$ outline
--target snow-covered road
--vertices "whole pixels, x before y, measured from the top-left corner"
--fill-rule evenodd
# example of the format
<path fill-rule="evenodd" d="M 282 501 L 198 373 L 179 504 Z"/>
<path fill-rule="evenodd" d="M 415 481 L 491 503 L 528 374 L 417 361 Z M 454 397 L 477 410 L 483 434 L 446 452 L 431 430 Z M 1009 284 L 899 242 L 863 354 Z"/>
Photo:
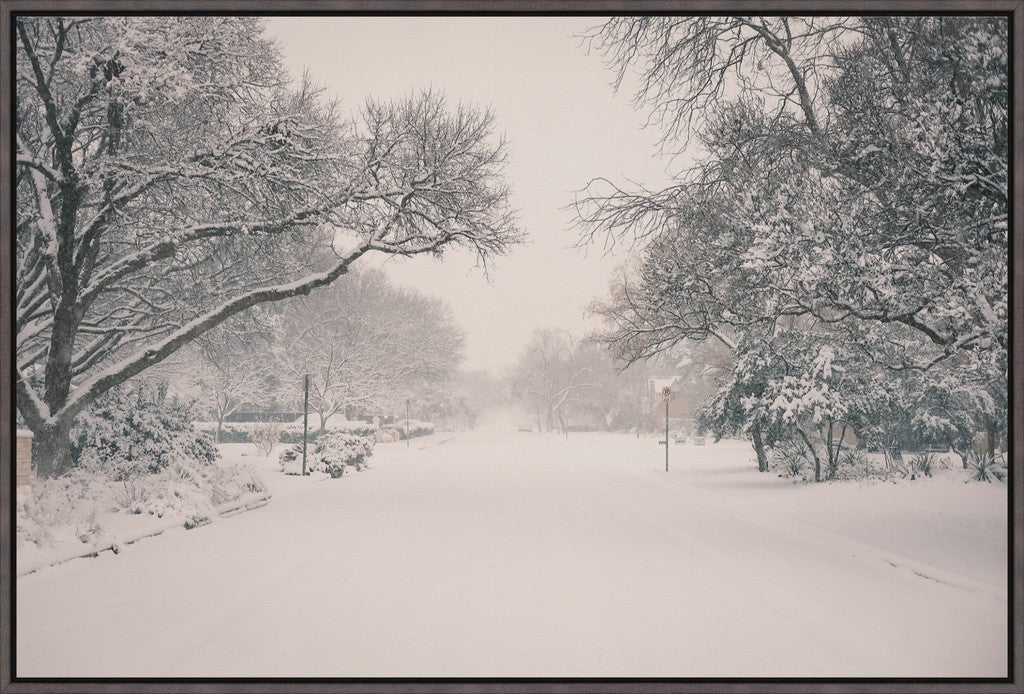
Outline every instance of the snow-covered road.
<path fill-rule="evenodd" d="M 1003 485 L 965 484 L 952 477 L 900 483 L 798 485 L 751 469 L 749 446 L 736 441 L 701 447 L 672 445 L 672 471 L 664 473 L 663 450 L 654 440 L 609 434 L 573 434 L 567 439 L 493 429 L 379 446 L 369 470 L 327 482 L 282 476 L 271 462 L 255 458 L 275 496 L 269 506 L 190 531 L 175 530 L 95 559 L 78 560 L 17 579 L 17 676 L 568 676 L 1004 676 L 1006 672 L 1006 491 Z M 254 449 L 227 445 L 229 455 Z"/>

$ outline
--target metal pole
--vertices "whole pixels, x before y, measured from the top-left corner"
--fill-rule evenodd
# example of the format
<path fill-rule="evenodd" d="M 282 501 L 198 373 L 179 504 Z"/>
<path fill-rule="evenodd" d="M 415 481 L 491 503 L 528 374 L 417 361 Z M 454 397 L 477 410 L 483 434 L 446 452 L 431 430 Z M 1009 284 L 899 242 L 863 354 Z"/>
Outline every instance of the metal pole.
<path fill-rule="evenodd" d="M 665 469 L 667 473 L 669 469 L 669 397 L 666 395 L 665 402 Z"/>
<path fill-rule="evenodd" d="M 410 440 L 411 440 L 410 419 L 410 400 L 407 398 L 406 402 L 407 410 L 406 432 L 407 436 L 407 447 L 411 445 Z"/>
<path fill-rule="evenodd" d="M 307 447 L 308 425 L 308 411 L 309 391 L 310 375 L 305 373 L 304 380 L 304 402 L 303 425 L 302 471 L 302 475 L 307 476 Z"/>

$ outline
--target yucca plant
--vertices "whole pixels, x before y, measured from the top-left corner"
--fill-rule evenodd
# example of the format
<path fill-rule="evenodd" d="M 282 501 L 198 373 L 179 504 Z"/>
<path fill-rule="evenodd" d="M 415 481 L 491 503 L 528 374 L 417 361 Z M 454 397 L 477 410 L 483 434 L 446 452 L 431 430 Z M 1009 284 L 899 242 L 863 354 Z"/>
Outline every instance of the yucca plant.
<path fill-rule="evenodd" d="M 972 478 L 976 481 L 992 482 L 994 480 L 1005 481 L 1006 477 L 1006 471 L 1004 465 L 999 461 L 990 453 L 984 453 L 972 452 L 969 461 L 970 465 L 973 470 Z"/>
<path fill-rule="evenodd" d="M 931 478 L 935 469 L 939 467 L 940 461 L 935 453 L 928 451 L 923 451 L 916 454 L 910 461 L 910 465 L 912 473 L 916 472 Z"/>

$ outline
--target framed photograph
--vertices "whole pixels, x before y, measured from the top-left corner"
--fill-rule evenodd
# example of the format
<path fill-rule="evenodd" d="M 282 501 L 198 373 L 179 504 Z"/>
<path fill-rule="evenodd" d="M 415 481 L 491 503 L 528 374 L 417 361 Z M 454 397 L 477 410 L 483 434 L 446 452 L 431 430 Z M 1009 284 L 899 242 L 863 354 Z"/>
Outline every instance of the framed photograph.
<path fill-rule="evenodd" d="M 1022 249 L 1021 36 L 1024 5 L 1018 0 L 963 2 L 484 0 L 315 1 L 1 0 L 0 192 L 0 692 L 242 691 L 723 692 L 1022 692 L 1020 263 Z"/>

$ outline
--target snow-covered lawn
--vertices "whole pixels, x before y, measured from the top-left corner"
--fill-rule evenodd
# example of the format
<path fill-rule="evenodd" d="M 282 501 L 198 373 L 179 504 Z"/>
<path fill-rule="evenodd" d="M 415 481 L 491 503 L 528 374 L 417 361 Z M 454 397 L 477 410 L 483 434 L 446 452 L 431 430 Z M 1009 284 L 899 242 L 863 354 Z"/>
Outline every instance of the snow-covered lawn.
<path fill-rule="evenodd" d="M 957 473 L 916 481 L 806 485 L 755 472 L 745 442 L 671 446 L 671 471 L 664 473 L 664 449 L 652 439 L 610 434 L 571 434 L 568 439 L 493 429 L 378 445 L 368 470 L 325 481 L 282 475 L 273 460 L 256 457 L 251 444 L 224 445 L 224 454 L 258 465 L 274 499 L 262 508 L 190 531 L 176 529 L 112 553 L 48 568 L 17 580 L 17 676 L 698 676 L 1005 676 L 1007 643 L 1006 486 L 964 482 Z"/>

